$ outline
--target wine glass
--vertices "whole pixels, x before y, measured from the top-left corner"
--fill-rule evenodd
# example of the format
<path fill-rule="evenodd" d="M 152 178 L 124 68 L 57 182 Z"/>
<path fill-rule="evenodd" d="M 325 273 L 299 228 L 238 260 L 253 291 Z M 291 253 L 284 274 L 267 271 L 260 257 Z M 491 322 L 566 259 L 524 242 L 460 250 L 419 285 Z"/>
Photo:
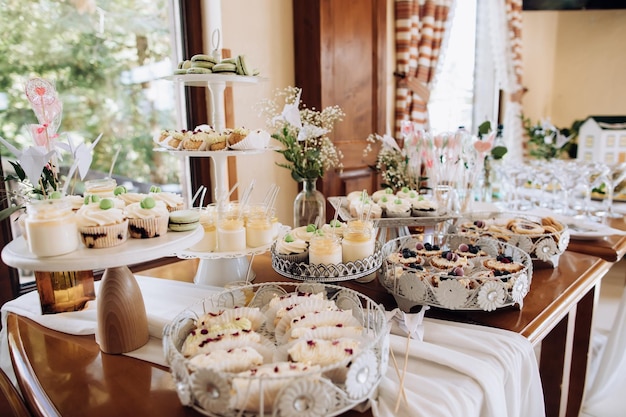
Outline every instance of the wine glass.
<path fill-rule="evenodd" d="M 587 163 L 580 164 L 582 175 L 582 184 L 584 191 L 584 199 L 583 214 L 578 217 L 582 217 L 585 219 L 594 221 L 598 220 L 596 216 L 592 215 L 592 207 L 591 198 L 593 189 L 598 187 L 607 181 L 610 170 L 609 166 L 607 164 L 599 162 L 591 162 Z"/>
<path fill-rule="evenodd" d="M 626 177 L 626 161 L 614 164 L 608 165 L 608 172 L 605 179 L 605 187 L 606 199 L 605 201 L 606 209 L 603 214 L 604 219 L 619 218 L 623 216 L 623 214 L 615 213 L 613 205 L 615 189 Z"/>

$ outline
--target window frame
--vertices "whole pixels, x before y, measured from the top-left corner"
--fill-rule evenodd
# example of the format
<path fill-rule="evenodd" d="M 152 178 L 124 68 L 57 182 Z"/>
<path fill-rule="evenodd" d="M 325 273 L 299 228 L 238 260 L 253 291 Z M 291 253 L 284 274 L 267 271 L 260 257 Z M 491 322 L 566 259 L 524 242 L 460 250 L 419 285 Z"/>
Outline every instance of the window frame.
<path fill-rule="evenodd" d="M 175 54 L 182 56 L 191 56 L 204 51 L 203 29 L 203 12 L 201 0 L 172 0 L 172 26 L 175 31 Z M 184 96 L 184 101 L 181 106 L 185 113 L 187 126 L 196 126 L 206 122 L 208 112 L 205 91 L 197 88 L 185 87 Z M 0 260 L 0 274 L 3 278 L 0 282 L 0 306 L 9 301 L 23 294 L 36 289 L 35 281 L 20 285 L 19 273 L 17 269 L 10 267 Z M 205 159 L 191 158 L 189 180 L 194 190 L 203 184 L 211 189 L 211 167 Z M 181 261 L 178 257 L 167 257 L 128 266 L 130 270 L 135 273 L 144 270 Z M 11 219 L 0 220 L 0 243 L 2 248 L 12 240 Z M 0 204 L 0 209 L 8 208 L 8 202 L 4 199 Z M 104 271 L 94 271 L 95 278 L 100 279 Z M 1 182 L 0 191 L 6 191 L 6 182 Z M 0 175 L 4 176 L 1 164 L 0 165 Z"/>

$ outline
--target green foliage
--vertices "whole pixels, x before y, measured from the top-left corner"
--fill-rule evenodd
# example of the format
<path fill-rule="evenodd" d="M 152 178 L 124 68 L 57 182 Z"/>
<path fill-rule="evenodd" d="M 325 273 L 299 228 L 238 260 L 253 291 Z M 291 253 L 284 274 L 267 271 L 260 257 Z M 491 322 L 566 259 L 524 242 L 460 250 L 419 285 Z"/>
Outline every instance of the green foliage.
<path fill-rule="evenodd" d="M 104 26 L 100 26 L 99 13 L 78 13 L 72 2 L 48 0 L 3 0 L 0 22 L 4 34 L 0 39 L 0 92 L 4 92 L 7 103 L 6 108 L 0 108 L 0 135 L 20 148 L 33 143 L 23 126 L 37 122 L 23 91 L 25 81 L 34 76 L 45 78 L 54 82 L 64 106 L 63 119 L 59 131 L 69 133 L 76 144 L 80 139 L 89 142 L 102 133 L 103 137 L 95 149 L 92 170 L 108 172 L 117 149 L 122 147 L 114 172 L 148 183 L 178 182 L 178 164 L 173 157 L 163 163 L 159 162 L 168 156 L 153 154 L 151 137 L 161 129 L 174 127 L 175 123 L 174 111 L 156 109 L 148 96 L 150 83 L 126 83 L 124 76 L 129 69 L 162 61 L 171 57 L 168 18 L 164 15 L 169 8 L 167 0 L 98 0 L 98 6 L 104 10 Z M 4 146 L 1 150 L 3 157 L 9 155 Z"/>

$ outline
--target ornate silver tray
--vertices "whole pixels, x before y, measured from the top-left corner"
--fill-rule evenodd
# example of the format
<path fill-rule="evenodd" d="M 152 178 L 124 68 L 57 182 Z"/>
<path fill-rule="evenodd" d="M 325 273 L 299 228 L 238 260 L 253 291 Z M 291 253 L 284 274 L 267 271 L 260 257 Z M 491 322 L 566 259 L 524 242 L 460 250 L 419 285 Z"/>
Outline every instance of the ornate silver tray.
<path fill-rule="evenodd" d="M 567 248 L 570 240 L 570 231 L 566 224 L 562 223 L 551 217 L 515 212 L 475 212 L 465 214 L 456 220 L 448 229 L 448 233 L 456 233 L 461 234 L 465 233 L 490 237 L 497 239 L 519 248 L 529 254 L 536 268 L 548 267 L 557 268 L 560 257 Z M 523 233 L 518 233 L 505 226 L 512 221 L 528 221 L 540 225 L 547 220 L 559 223 L 557 228 L 551 228 L 549 232 L 544 230 L 537 233 L 530 231 Z M 468 231 L 464 225 L 475 222 L 479 220 L 484 221 L 486 228 Z"/>
<path fill-rule="evenodd" d="M 458 218 L 458 216 L 451 213 L 446 213 L 435 216 L 414 217 L 398 218 L 385 218 L 375 219 L 378 228 L 391 228 L 415 226 L 432 226 L 454 219 Z M 327 200 L 338 212 L 340 220 L 347 221 L 355 219 L 351 215 L 346 206 L 341 204 L 342 198 L 345 203 L 345 198 L 339 197 L 328 197 Z"/>
<path fill-rule="evenodd" d="M 377 241 L 375 244 L 374 254 L 366 258 L 352 262 L 329 265 L 315 264 L 311 264 L 300 262 L 294 262 L 280 258 L 276 252 L 276 244 L 274 243 L 271 248 L 272 260 L 272 266 L 274 270 L 284 277 L 302 281 L 335 282 L 359 279 L 376 272 L 380 267 L 382 262 L 381 243 Z"/>
<path fill-rule="evenodd" d="M 224 417 L 243 416 L 247 417 L 266 416 L 297 417 L 305 416 L 336 416 L 357 406 L 373 396 L 387 369 L 389 352 L 388 326 L 383 308 L 368 297 L 349 289 L 322 283 L 295 283 L 283 282 L 251 285 L 223 292 L 193 305 L 180 313 L 164 328 L 163 345 L 165 356 L 170 368 L 181 403 L 207 416 Z M 189 358 L 182 353 L 185 339 L 207 313 L 218 314 L 223 311 L 237 311 L 244 307 L 256 308 L 267 318 L 257 331 L 267 342 L 274 359 L 267 362 L 269 367 L 278 366 L 284 351 L 285 344 L 280 341 L 278 327 L 273 326 L 271 301 L 279 296 L 317 294 L 321 299 L 330 301 L 349 315 L 360 327 L 359 348 L 346 359 L 310 370 L 278 376 L 274 375 L 222 371 L 210 365 L 205 367 L 192 366 Z"/>
<path fill-rule="evenodd" d="M 379 279 L 381 283 L 393 296 L 401 309 L 408 312 L 416 305 L 427 305 L 452 310 L 482 310 L 489 311 L 517 304 L 521 310 L 524 298 L 529 292 L 532 278 L 533 265 L 529 255 L 519 248 L 490 238 L 451 234 L 429 235 L 422 234 L 397 238 L 386 243 L 382 248 L 383 262 Z M 455 277 L 434 267 L 425 258 L 419 269 L 414 265 L 409 266 L 389 260 L 391 254 L 400 253 L 405 249 L 414 249 L 417 243 L 426 242 L 437 245 L 443 250 L 455 250 L 462 244 L 479 246 L 485 254 L 472 259 L 463 276 Z M 500 276 L 493 276 L 483 263 L 487 258 L 495 258 L 499 255 L 508 256 L 513 262 L 524 265 L 519 271 Z"/>

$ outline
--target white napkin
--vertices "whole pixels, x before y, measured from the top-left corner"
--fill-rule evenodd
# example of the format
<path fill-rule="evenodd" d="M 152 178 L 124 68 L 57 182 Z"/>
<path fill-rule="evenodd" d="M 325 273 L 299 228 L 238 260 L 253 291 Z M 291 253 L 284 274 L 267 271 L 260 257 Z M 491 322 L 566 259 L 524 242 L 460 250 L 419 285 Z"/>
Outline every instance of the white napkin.
<path fill-rule="evenodd" d="M 161 340 L 164 326 L 187 307 L 218 292 L 224 291 L 223 288 L 155 278 L 136 275 L 135 277 L 141 291 L 146 309 L 150 339 L 148 343 L 135 351 L 124 353 L 126 355 L 161 365 L 166 366 Z M 6 339 L 6 314 L 10 312 L 26 317 L 47 328 L 72 335 L 88 335 L 96 333 L 97 319 L 97 299 L 89 302 L 82 311 L 42 315 L 37 291 L 33 291 L 8 302 L 2 306 L 2 330 L 0 334 L 0 366 L 9 375 L 13 374 L 10 361 Z M 97 297 L 100 281 L 96 281 L 94 285 Z"/>
<path fill-rule="evenodd" d="M 386 375 L 381 383 L 378 398 L 370 402 L 375 417 L 394 416 L 454 417 L 458 416 L 509 417 L 544 416 L 544 399 L 536 360 L 531 344 L 524 338 L 516 333 L 480 326 L 455 323 L 426 318 L 423 322 L 424 328 L 424 342 L 412 341 L 410 345 L 408 371 L 404 381 L 404 390 L 408 400 L 408 406 L 403 399 L 396 414 L 396 400 L 401 393 L 398 374 L 391 361 Z M 404 364 L 406 337 L 390 335 L 391 345 L 401 373 Z"/>

